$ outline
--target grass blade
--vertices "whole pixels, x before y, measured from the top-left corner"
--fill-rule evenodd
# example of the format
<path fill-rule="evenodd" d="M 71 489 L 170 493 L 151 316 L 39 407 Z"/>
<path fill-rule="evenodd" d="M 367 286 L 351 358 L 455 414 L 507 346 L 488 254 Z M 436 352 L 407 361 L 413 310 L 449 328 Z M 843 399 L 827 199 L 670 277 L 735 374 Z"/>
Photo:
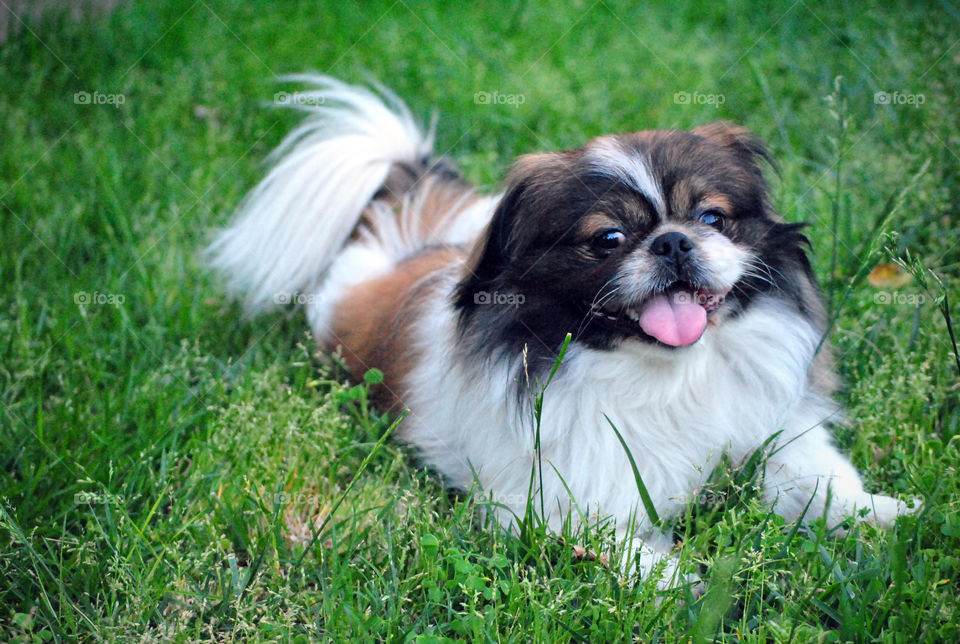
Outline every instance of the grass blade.
<path fill-rule="evenodd" d="M 621 433 L 615 425 L 606 414 L 603 415 L 615 433 L 623 448 L 630 463 L 634 476 L 637 488 L 646 512 L 654 526 L 659 526 L 661 522 L 657 512 L 630 450 L 625 441 Z"/>

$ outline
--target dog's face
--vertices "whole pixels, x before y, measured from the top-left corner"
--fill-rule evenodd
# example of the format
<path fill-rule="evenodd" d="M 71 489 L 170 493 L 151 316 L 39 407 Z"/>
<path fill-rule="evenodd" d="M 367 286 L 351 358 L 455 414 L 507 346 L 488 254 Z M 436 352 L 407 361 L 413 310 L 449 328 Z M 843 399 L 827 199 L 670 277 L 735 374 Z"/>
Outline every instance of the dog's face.
<path fill-rule="evenodd" d="M 490 343 L 554 350 L 568 331 L 577 341 L 602 350 L 616 348 L 624 342 L 650 343 L 671 349 L 696 343 L 709 328 L 746 311 L 758 297 L 778 298 L 801 314 L 819 321 L 820 306 L 798 225 L 781 223 L 770 204 L 760 164 L 766 154 L 753 136 L 742 128 L 722 123 L 687 131 L 656 131 L 601 137 L 576 150 L 523 157 L 514 166 L 507 189 L 488 230 L 468 266 L 470 273 L 460 285 L 458 300 L 463 322 Z M 480 292 L 515 295 L 512 307 L 481 305 L 475 295 Z"/>

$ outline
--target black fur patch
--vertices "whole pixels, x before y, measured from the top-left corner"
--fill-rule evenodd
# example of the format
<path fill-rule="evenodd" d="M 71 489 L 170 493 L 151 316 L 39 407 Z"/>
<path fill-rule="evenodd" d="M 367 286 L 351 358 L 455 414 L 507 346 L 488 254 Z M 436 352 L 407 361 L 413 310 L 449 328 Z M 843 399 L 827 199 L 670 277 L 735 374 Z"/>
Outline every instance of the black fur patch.
<path fill-rule="evenodd" d="M 654 343 L 654 339 L 592 317 L 588 309 L 619 271 L 621 262 L 645 240 L 662 219 L 648 199 L 619 180 L 613 168 L 608 174 L 590 164 L 583 149 L 521 158 L 513 169 L 507 187 L 468 275 L 458 286 L 455 297 L 464 347 L 480 359 L 513 359 L 526 349 L 531 377 L 551 367 L 567 333 L 573 334 L 574 341 L 599 350 L 614 350 L 627 336 Z M 777 297 L 794 303 L 799 314 L 821 322 L 822 309 L 805 248 L 810 244 L 802 232 L 803 224 L 782 224 L 770 204 L 760 162 L 767 156 L 758 142 L 744 130 L 729 126 L 715 130 L 703 127 L 694 133 L 669 131 L 619 136 L 621 148 L 644 154 L 662 188 L 667 208 L 662 218 L 693 226 L 695 214 L 682 205 L 718 194 L 730 206 L 723 234 L 758 258 L 755 267 L 735 285 L 722 304 L 734 316 L 744 314 L 759 297 Z M 613 220 L 626 237 L 622 245 L 605 256 L 590 247 L 589 215 L 601 212 L 603 221 Z M 695 272 L 683 279 L 696 281 Z"/>

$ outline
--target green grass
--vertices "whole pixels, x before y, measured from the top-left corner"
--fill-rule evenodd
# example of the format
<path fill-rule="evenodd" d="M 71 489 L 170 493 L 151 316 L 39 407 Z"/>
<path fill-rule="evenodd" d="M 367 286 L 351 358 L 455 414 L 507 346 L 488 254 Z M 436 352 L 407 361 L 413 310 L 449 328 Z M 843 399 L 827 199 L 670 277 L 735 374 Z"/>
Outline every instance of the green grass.
<path fill-rule="evenodd" d="M 111 15 L 74 23 L 54 14 L 0 46 L 0 289 L 0 638 L 26 642 L 54 640 L 440 640 L 457 636 L 476 641 L 957 641 L 960 561 L 958 374 L 941 298 L 960 302 L 960 147 L 958 11 L 944 4 L 877 9 L 782 2 L 754 4 L 686 2 L 664 9 L 611 0 L 454 8 L 440 2 L 288 3 L 178 0 L 128 3 Z M 480 503 L 450 493 L 393 441 L 377 446 L 390 421 L 365 408 L 363 394 L 317 357 L 303 317 L 276 315 L 246 322 L 197 259 L 200 249 L 263 170 L 259 163 L 295 121 L 290 114 L 261 108 L 279 89 L 272 76 L 309 68 L 360 82 L 366 72 L 389 84 L 425 119 L 439 111 L 438 148 L 459 160 L 470 179 L 492 188 L 518 153 L 575 146 L 602 132 L 696 125 L 722 117 L 744 123 L 767 140 L 781 170 L 772 180 L 775 202 L 789 221 L 811 220 L 815 263 L 837 317 L 832 338 L 852 423 L 836 432 L 873 490 L 925 499 L 925 509 L 888 532 L 861 525 L 831 539 L 821 522 L 800 529 L 768 514 L 743 473 L 719 471 L 700 505 L 674 521 L 686 563 L 701 567 L 709 592 L 696 602 L 681 590 L 658 601 L 650 586 L 624 586 L 593 556 L 574 557 L 573 542 L 599 550 L 611 538 L 604 525 L 557 539 L 532 527 L 520 538 L 505 536 L 486 521 Z M 908 256 L 921 272 L 909 285 L 879 290 L 863 278 L 875 265 Z M 482 91 L 524 95 L 522 105 L 477 105 L 473 96 Z M 925 96 L 922 105 L 875 103 L 877 91 Z M 124 96 L 123 105 L 74 103 L 79 91 Z M 714 97 L 703 104 L 677 104 L 677 92 Z"/>

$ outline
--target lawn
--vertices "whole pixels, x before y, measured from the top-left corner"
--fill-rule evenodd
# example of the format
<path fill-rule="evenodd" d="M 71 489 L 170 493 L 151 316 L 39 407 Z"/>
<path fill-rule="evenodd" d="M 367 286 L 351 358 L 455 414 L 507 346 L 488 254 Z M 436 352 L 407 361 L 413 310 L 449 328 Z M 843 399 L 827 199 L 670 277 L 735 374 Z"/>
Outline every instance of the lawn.
<path fill-rule="evenodd" d="M 0 49 L 0 290 L 0 639 L 15 641 L 443 641 L 456 637 L 476 641 L 958 641 L 960 582 L 960 385 L 953 332 L 960 323 L 960 73 L 960 11 L 947 4 L 903 3 L 886 9 L 806 2 L 641 4 L 614 0 L 493 5 L 393 0 L 358 3 L 176 0 L 122 3 L 114 12 L 74 19 L 54 11 L 17 26 Z M 317 353 L 303 317 L 294 311 L 245 320 L 198 258 L 200 251 L 263 171 L 262 160 L 296 121 L 294 113 L 267 108 L 277 92 L 296 88 L 274 82 L 277 75 L 310 69 L 355 82 L 376 78 L 391 86 L 425 122 L 438 113 L 437 149 L 457 159 L 468 178 L 493 190 L 516 154 L 573 147 L 600 133 L 693 126 L 722 118 L 743 123 L 766 140 L 779 171 L 770 173 L 774 202 L 788 221 L 809 221 L 815 265 L 835 320 L 831 333 L 850 421 L 834 432 L 874 491 L 924 499 L 923 512 L 884 532 L 862 524 L 832 535 L 822 523 L 787 525 L 760 502 L 748 473 L 720 469 L 698 503 L 673 520 L 683 560 L 706 580 L 707 595 L 695 600 L 684 588 L 659 597 L 651 586 L 626 584 L 577 544 L 600 550 L 611 537 L 601 524 L 579 535 L 504 535 L 486 521 L 481 502 L 449 491 L 394 441 L 380 441 L 391 421 L 366 405 L 366 391 Z"/>

